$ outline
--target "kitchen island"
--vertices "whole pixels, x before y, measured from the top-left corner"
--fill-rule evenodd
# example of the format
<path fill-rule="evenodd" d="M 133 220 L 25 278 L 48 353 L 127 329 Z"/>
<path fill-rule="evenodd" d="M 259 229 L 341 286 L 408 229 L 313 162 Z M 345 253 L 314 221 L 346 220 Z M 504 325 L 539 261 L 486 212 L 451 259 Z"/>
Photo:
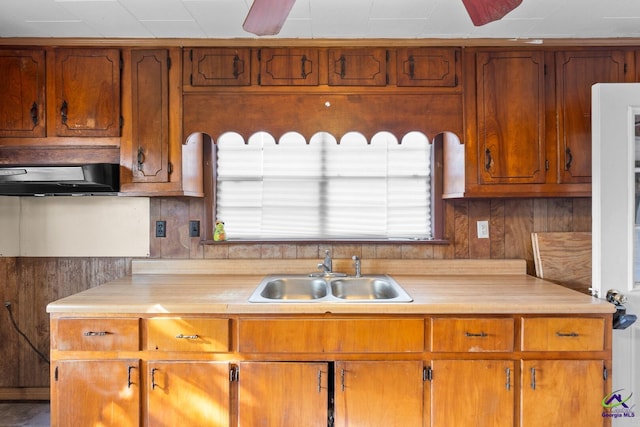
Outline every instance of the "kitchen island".
<path fill-rule="evenodd" d="M 525 274 L 525 261 L 456 260 L 377 260 L 363 261 L 363 274 L 390 274 L 414 300 L 408 303 L 356 302 L 249 303 L 248 298 L 265 274 L 304 274 L 312 271 L 316 260 L 275 261 L 257 260 L 194 261 L 142 260 L 133 262 L 131 276 L 55 301 L 47 307 L 51 317 L 52 426 L 101 425 L 329 426 L 365 425 L 370 426 L 544 426 L 553 425 L 608 426 L 601 401 L 610 390 L 612 304 Z M 335 271 L 351 272 L 349 260 L 335 260 Z"/>

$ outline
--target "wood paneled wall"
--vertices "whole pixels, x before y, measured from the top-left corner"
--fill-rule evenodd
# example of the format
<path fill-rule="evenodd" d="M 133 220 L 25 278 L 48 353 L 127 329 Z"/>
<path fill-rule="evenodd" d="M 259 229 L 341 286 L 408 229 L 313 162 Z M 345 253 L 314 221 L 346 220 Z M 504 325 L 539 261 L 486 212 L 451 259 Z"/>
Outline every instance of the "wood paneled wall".
<path fill-rule="evenodd" d="M 189 238 L 188 228 L 189 220 L 203 220 L 203 203 L 201 199 L 181 198 L 158 198 L 151 201 L 151 229 L 159 219 L 167 220 L 167 238 L 155 238 L 151 230 L 151 257 L 156 258 L 186 259 L 191 258 L 232 259 L 237 258 L 320 258 L 325 248 L 331 249 L 335 258 L 349 258 L 354 254 L 365 258 L 436 259 L 469 258 L 527 259 L 529 273 L 534 274 L 533 260 L 530 233 L 545 231 L 591 231 L 591 198 L 452 200 L 446 202 L 445 211 L 446 244 L 340 244 L 329 246 L 322 244 L 228 244 L 200 245 L 200 238 Z M 39 349 L 46 354 L 49 348 L 49 326 L 46 306 L 49 302 L 121 277 L 131 273 L 131 259 L 126 258 L 0 258 L 0 298 L 2 302 L 10 300 L 15 318 L 20 327 Z M 6 309 L 1 307 L 0 324 L 0 401 L 3 389 L 23 387 L 49 387 L 49 368 L 12 328 Z M 476 238 L 476 223 L 479 219 L 489 221 L 490 239 Z"/>
<path fill-rule="evenodd" d="M 3 303 L 0 321 L 0 389 L 22 387 L 49 387 L 49 365 L 36 354 L 12 326 L 9 315 L 4 303 L 10 302 L 13 316 L 20 329 L 27 335 L 37 349 L 48 356 L 49 350 L 49 319 L 46 309 L 48 303 L 58 299 L 127 275 L 131 273 L 131 260 L 127 258 L 38 258 L 21 257 L 17 258 L 0 258 L 0 299 Z M 4 393 L 0 390 L 0 396 L 12 394 Z"/>
<path fill-rule="evenodd" d="M 217 259 L 238 258 L 319 258 L 326 247 L 331 250 L 336 258 L 350 258 L 353 254 L 364 258 L 437 259 L 468 258 L 527 259 L 529 274 L 535 274 L 530 237 L 532 232 L 551 231 L 591 231 L 591 198 L 545 198 L 449 200 L 445 202 L 445 234 L 448 244 L 393 244 L 387 243 L 365 244 L 335 244 L 328 248 L 326 244 L 247 244 L 229 243 L 200 245 L 200 238 L 189 238 L 188 224 L 191 219 L 203 221 L 202 202 L 198 199 L 159 198 L 151 200 L 151 228 L 159 220 L 167 220 L 167 238 L 151 237 L 151 258 L 213 258 Z M 490 239 L 477 239 L 476 221 L 489 220 Z"/>

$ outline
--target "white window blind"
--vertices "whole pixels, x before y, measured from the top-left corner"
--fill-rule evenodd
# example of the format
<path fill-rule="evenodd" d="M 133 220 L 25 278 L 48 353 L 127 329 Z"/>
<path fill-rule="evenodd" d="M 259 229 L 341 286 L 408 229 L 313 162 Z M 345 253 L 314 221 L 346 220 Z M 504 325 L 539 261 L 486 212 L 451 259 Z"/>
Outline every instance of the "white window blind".
<path fill-rule="evenodd" d="M 302 135 L 293 132 L 283 135 L 278 143 L 266 132 L 258 132 L 245 141 L 237 133 L 223 134 L 217 143 L 216 219 L 224 221 L 227 238 L 252 240 L 287 239 L 431 239 L 431 145 L 423 133 L 412 132 L 404 136 L 401 143 L 389 132 L 381 132 L 368 141 L 360 133 L 347 133 L 339 143 L 331 134 L 324 132 L 316 134 L 307 142 Z"/>

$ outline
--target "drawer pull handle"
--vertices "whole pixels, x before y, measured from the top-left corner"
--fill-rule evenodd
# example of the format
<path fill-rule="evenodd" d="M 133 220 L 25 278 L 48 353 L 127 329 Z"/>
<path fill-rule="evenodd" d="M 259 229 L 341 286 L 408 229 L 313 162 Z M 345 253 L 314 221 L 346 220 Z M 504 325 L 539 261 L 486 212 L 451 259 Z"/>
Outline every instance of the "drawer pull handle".
<path fill-rule="evenodd" d="M 575 332 L 565 333 L 560 332 L 556 332 L 556 335 L 559 337 L 578 337 L 579 335 L 579 334 Z"/>
<path fill-rule="evenodd" d="M 84 336 L 90 337 L 93 336 L 105 336 L 109 333 L 106 331 L 88 331 L 84 333 Z"/>
<path fill-rule="evenodd" d="M 465 332 L 465 336 L 468 337 L 487 337 L 488 335 L 483 331 L 479 333 L 477 333 Z"/>
<path fill-rule="evenodd" d="M 198 339 L 199 337 L 200 336 L 196 334 L 192 335 L 187 335 L 179 334 L 175 336 L 177 337 L 175 338 L 180 339 Z"/>

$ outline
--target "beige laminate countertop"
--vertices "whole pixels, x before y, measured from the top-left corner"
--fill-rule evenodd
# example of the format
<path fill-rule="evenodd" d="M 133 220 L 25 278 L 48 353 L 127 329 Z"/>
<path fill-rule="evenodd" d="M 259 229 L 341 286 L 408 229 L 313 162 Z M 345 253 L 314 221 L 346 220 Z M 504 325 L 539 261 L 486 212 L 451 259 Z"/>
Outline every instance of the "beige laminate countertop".
<path fill-rule="evenodd" d="M 249 303 L 248 298 L 264 275 L 196 274 L 135 274 L 64 298 L 47 305 L 47 311 L 53 315 L 96 314 L 108 315 L 127 314 L 269 314 L 321 314 L 326 313 L 351 314 L 525 314 L 598 314 L 615 312 L 615 307 L 607 302 L 525 274 L 497 274 L 463 275 L 447 274 L 405 275 L 392 274 L 393 278 L 413 297 L 413 303 L 353 303 L 331 302 L 281 303 Z"/>

